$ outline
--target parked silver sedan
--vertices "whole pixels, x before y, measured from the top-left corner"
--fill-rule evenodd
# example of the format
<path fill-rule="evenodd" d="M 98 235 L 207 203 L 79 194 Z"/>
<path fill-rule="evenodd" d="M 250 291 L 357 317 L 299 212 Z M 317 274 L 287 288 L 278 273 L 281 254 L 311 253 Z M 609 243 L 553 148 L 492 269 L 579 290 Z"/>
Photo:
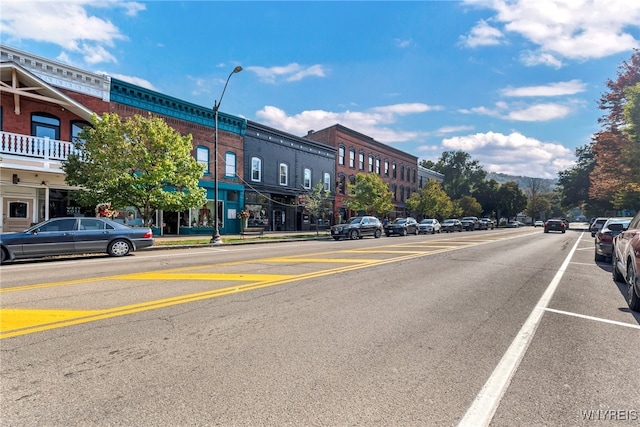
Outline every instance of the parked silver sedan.
<path fill-rule="evenodd" d="M 58 255 L 84 254 L 91 253 L 105 253 L 117 257 L 127 255 L 138 249 L 152 246 L 154 242 L 152 231 L 149 227 L 130 227 L 105 218 L 65 217 L 51 219 L 33 226 L 21 232 L 11 233 L 1 233 L 0 238 L 0 251 L 2 263 L 22 258 L 34 258 Z"/>
<path fill-rule="evenodd" d="M 441 226 L 440 222 L 436 219 L 423 219 L 418 223 L 418 227 L 419 233 L 431 234 L 440 233 L 441 231 Z"/>

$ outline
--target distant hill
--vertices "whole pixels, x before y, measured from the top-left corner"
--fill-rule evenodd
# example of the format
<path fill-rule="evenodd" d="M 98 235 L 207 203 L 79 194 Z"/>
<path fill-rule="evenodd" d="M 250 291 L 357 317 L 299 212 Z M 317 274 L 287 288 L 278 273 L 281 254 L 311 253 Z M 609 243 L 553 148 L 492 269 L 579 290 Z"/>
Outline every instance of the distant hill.
<path fill-rule="evenodd" d="M 529 186 L 528 181 L 531 177 L 509 175 L 501 173 L 488 172 L 486 179 L 489 180 L 493 179 L 501 185 L 507 182 L 516 182 L 521 189 L 527 188 Z M 541 179 L 548 185 L 550 190 L 553 190 L 557 184 L 558 180 L 556 179 Z"/>

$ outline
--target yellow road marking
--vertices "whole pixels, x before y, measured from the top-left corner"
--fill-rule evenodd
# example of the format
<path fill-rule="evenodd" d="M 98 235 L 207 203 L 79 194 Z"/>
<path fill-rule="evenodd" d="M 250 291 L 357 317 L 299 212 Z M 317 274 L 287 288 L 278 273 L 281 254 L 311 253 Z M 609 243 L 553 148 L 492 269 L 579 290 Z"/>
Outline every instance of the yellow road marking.
<path fill-rule="evenodd" d="M 73 319 L 90 316 L 100 313 L 102 311 L 70 310 L 30 309 L 0 309 L 0 331 L 20 329 L 37 326 L 43 324 L 49 324 L 67 321 Z"/>

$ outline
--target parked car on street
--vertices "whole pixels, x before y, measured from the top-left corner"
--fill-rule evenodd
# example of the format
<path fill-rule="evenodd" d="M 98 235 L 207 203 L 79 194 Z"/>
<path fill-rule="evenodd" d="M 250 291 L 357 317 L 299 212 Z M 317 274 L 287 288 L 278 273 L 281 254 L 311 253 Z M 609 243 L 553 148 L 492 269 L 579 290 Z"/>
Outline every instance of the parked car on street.
<path fill-rule="evenodd" d="M 480 229 L 480 222 L 478 218 L 474 216 L 467 216 L 469 217 L 464 217 L 460 220 L 462 224 L 464 229 L 468 231 L 472 231 Z"/>
<path fill-rule="evenodd" d="M 450 232 L 454 232 L 456 231 L 461 232 L 463 228 L 461 221 L 457 219 L 447 219 L 440 225 L 442 226 L 441 230 L 448 233 Z"/>
<path fill-rule="evenodd" d="M 409 234 L 413 234 L 418 235 L 419 233 L 418 224 L 414 217 L 408 217 L 406 218 L 397 218 L 391 222 L 387 224 L 384 228 L 385 235 L 388 237 L 395 234 L 401 236 L 406 236 Z"/>
<path fill-rule="evenodd" d="M 544 221 L 540 220 L 537 220 L 536 222 L 535 220 L 534 227 L 539 227 L 537 226 L 544 227 Z"/>
<path fill-rule="evenodd" d="M 480 219 L 481 227 L 482 229 L 491 230 L 493 230 L 495 226 L 494 222 L 492 219 L 488 218 L 482 218 Z"/>
<path fill-rule="evenodd" d="M 627 228 L 623 230 L 613 239 L 612 258 L 612 264 L 613 280 L 620 281 L 627 283 L 627 292 L 626 299 L 629 306 L 632 310 L 640 312 L 640 211 L 632 219 Z"/>
<path fill-rule="evenodd" d="M 419 233 L 431 234 L 440 233 L 441 231 L 441 226 L 440 222 L 436 219 L 423 219 L 418 223 L 418 227 Z"/>
<path fill-rule="evenodd" d="M 623 229 L 627 228 L 632 218 L 622 218 L 618 217 L 616 218 L 610 218 L 606 221 L 601 229 L 596 232 L 595 239 L 595 261 L 610 261 L 612 256 L 612 252 L 613 238 L 619 234 Z"/>
<path fill-rule="evenodd" d="M 130 227 L 105 218 L 79 217 L 62 217 L 48 220 L 33 226 L 21 232 L 3 233 L 0 236 L 1 263 L 18 259 L 77 254 L 104 253 L 117 257 L 124 256 L 139 249 L 152 246 L 154 242 L 152 231 L 149 227 Z"/>
<path fill-rule="evenodd" d="M 339 240 L 342 238 L 347 238 L 353 240 L 362 238 L 366 236 L 372 236 L 375 238 L 380 238 L 382 234 L 383 230 L 382 224 L 378 218 L 371 216 L 359 216 L 350 218 L 346 223 L 334 225 L 331 228 L 331 235 L 335 240 Z"/>
<path fill-rule="evenodd" d="M 609 218 L 610 217 L 599 217 L 594 219 L 591 223 L 589 227 L 589 231 L 590 231 L 592 237 L 595 237 L 596 232 L 600 229 Z"/>
<path fill-rule="evenodd" d="M 508 221 L 506 225 L 507 228 L 516 228 L 520 227 L 520 222 L 518 221 Z"/>
<path fill-rule="evenodd" d="M 550 231 L 559 231 L 563 233 L 566 231 L 564 222 L 560 219 L 548 219 L 544 224 L 544 233 L 548 233 Z"/>

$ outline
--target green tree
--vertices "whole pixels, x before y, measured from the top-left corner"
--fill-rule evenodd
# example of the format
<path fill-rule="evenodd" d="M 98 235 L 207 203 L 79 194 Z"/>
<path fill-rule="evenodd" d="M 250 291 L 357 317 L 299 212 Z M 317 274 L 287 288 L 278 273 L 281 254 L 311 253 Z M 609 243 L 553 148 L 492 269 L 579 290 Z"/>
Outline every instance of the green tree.
<path fill-rule="evenodd" d="M 355 178 L 355 184 L 347 184 L 347 192 L 348 196 L 344 201 L 344 205 L 352 210 L 366 212 L 364 213 L 380 216 L 388 214 L 393 208 L 393 195 L 388 186 L 378 175 L 371 173 L 358 173 Z"/>
<path fill-rule="evenodd" d="M 96 205 L 103 202 L 110 202 L 113 207 L 121 209 L 130 205 L 136 209 L 146 225 L 150 224 L 152 212 L 156 209 L 182 211 L 200 206 L 206 201 L 205 190 L 197 185 L 203 174 L 203 167 L 192 157 L 191 135 L 181 136 L 158 117 L 145 117 L 137 115 L 123 122 L 117 114 L 106 113 L 101 117 L 93 116 L 93 126 L 83 129 L 75 146 L 78 154 L 70 154 L 63 166 L 67 183 L 81 188 L 76 197 L 84 205 Z"/>
<path fill-rule="evenodd" d="M 327 201 L 331 195 L 330 190 L 325 190 L 322 182 L 318 182 L 305 197 L 305 208 L 309 213 L 315 217 L 316 229 L 317 234 L 319 234 L 318 221 L 319 218 L 323 217 L 328 210 Z"/>
<path fill-rule="evenodd" d="M 601 212 L 611 209 L 610 202 L 599 203 L 595 200 L 591 200 L 589 196 L 590 182 L 590 175 L 594 168 L 595 164 L 594 154 L 591 149 L 591 145 L 587 145 L 577 148 L 575 152 L 577 159 L 576 163 L 572 168 L 558 172 L 558 185 L 556 190 L 559 194 L 560 202 L 561 206 L 566 210 L 572 207 L 578 206 L 582 206 L 583 213 L 589 216 L 596 216 Z"/>
<path fill-rule="evenodd" d="M 498 219 L 500 218 L 495 218 L 498 208 L 498 193 L 500 186 L 498 182 L 494 179 L 486 180 L 477 185 L 473 195 L 482 207 L 484 216 Z"/>
<path fill-rule="evenodd" d="M 425 218 L 436 218 L 441 220 L 452 215 L 453 209 L 453 204 L 451 200 L 444 190 L 439 182 L 433 179 L 429 179 L 425 185 L 416 192 L 414 192 L 406 202 L 407 208 L 418 216 Z"/>
<path fill-rule="evenodd" d="M 523 191 L 519 187 L 517 183 L 513 182 L 507 182 L 500 186 L 498 193 L 498 206 L 499 214 L 503 217 L 510 218 L 514 217 L 525 209 L 527 205 L 527 198 Z"/>
<path fill-rule="evenodd" d="M 461 151 L 447 151 L 442 153 L 441 159 L 429 168 L 444 175 L 443 187 L 452 200 L 457 200 L 464 196 L 469 196 L 485 179 L 487 175 L 478 160 L 472 160 L 468 153 Z"/>
<path fill-rule="evenodd" d="M 627 87 L 625 91 L 627 102 L 624 107 L 624 115 L 627 126 L 623 129 L 630 143 L 623 148 L 620 162 L 625 171 L 623 180 L 620 191 L 615 196 L 613 202 L 614 206 L 619 209 L 631 207 L 640 206 L 640 83 L 636 83 L 635 85 Z"/>
<path fill-rule="evenodd" d="M 480 216 L 483 211 L 481 204 L 472 196 L 464 196 L 457 200 L 458 206 L 462 209 L 461 216 Z"/>

